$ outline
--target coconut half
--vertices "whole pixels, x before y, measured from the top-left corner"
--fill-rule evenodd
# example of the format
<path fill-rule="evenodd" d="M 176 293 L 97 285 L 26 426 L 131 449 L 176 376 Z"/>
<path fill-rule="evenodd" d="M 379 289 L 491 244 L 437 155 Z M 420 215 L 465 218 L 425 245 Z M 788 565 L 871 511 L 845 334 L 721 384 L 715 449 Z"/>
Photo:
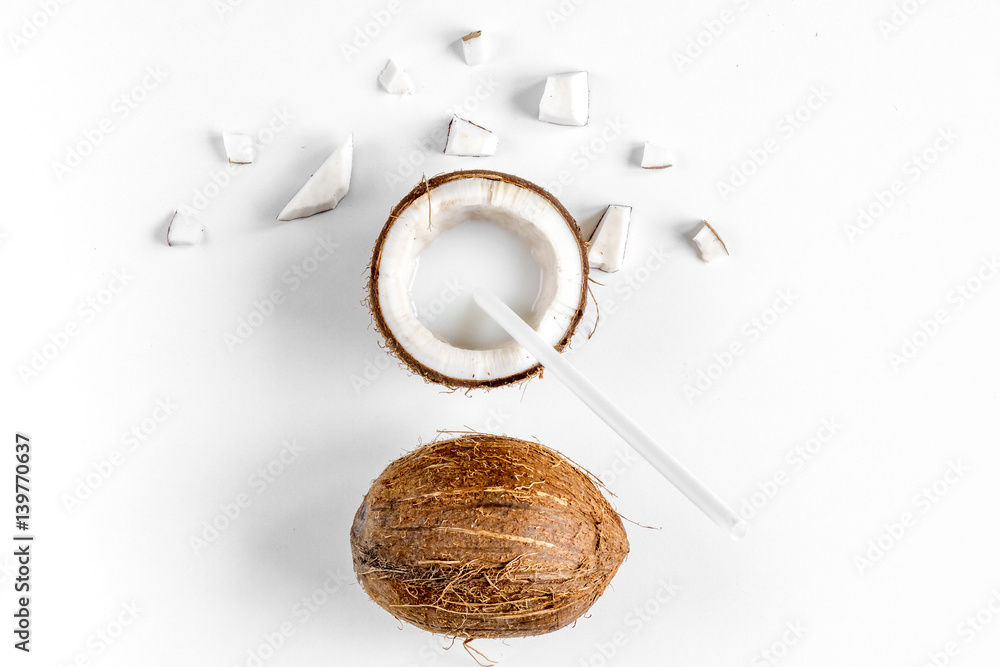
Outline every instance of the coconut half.
<path fill-rule="evenodd" d="M 469 170 L 442 174 L 419 184 L 394 207 L 375 245 L 370 269 L 368 302 L 376 325 L 389 351 L 426 380 L 455 388 L 482 388 L 502 386 L 519 382 L 540 373 L 542 368 L 524 348 L 511 339 L 488 349 L 468 349 L 456 346 L 435 334 L 420 321 L 412 303 L 411 288 L 420 254 L 443 233 L 470 220 L 486 221 L 500 226 L 527 243 L 542 270 L 541 287 L 529 324 L 552 346 L 561 352 L 568 344 L 586 308 L 589 269 L 586 248 L 576 221 L 555 197 L 537 185 L 513 175 L 485 170 Z"/>

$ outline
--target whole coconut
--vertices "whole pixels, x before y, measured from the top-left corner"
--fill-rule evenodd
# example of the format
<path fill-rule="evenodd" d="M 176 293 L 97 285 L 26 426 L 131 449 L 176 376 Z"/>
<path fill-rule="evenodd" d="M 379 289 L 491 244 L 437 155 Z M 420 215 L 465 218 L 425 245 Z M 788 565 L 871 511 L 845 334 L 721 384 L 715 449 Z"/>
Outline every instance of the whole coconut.
<path fill-rule="evenodd" d="M 354 569 L 363 588 L 375 602 L 396 617 L 425 630 L 465 639 L 525 636 L 551 632 L 572 623 L 599 598 L 629 551 L 627 538 L 619 517 L 586 473 L 558 453 L 539 444 L 500 436 L 476 434 L 425 445 L 390 464 L 372 485 L 354 519 L 351 536 Z"/>

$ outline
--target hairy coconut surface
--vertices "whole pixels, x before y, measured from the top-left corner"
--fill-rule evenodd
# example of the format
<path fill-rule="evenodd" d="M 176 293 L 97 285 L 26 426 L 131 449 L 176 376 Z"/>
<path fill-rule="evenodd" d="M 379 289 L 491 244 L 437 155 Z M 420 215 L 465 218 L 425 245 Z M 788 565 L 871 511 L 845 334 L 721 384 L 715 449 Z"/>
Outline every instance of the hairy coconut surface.
<path fill-rule="evenodd" d="M 401 240 L 401 245 L 413 244 L 415 235 L 434 235 L 447 218 L 450 224 L 465 214 L 455 204 L 434 191 L 464 179 L 478 179 L 490 185 L 484 190 L 494 203 L 467 207 L 471 216 L 489 216 L 489 207 L 513 200 L 539 216 L 558 219 L 559 240 L 545 238 L 544 233 L 529 220 L 517 221 L 517 215 L 507 215 L 504 223 L 515 226 L 511 231 L 531 236 L 535 243 L 548 248 L 551 265 L 542 267 L 548 281 L 543 289 L 550 301 L 549 308 L 540 314 L 538 322 L 528 322 L 559 351 L 563 350 L 573 336 L 586 308 L 589 268 L 586 245 L 575 220 L 556 198 L 539 186 L 513 175 L 487 170 L 468 170 L 446 173 L 421 182 L 393 208 L 375 244 L 368 283 L 368 303 L 376 326 L 384 339 L 387 350 L 426 380 L 453 388 L 489 388 L 517 383 L 541 373 L 542 367 L 514 340 L 493 350 L 469 350 L 455 347 L 434 335 L 411 313 L 394 313 L 392 318 L 384 310 L 383 273 L 403 269 L 383 266 L 384 252 L 391 235 Z M 408 228 L 398 221 L 412 206 L 424 210 L 418 227 Z M 511 188 L 504 197 L 501 188 Z M 412 266 L 409 271 L 405 276 L 412 278 Z M 396 282 L 410 284 L 401 278 Z M 435 222 L 435 210 L 440 218 Z"/>
<path fill-rule="evenodd" d="M 619 517 L 586 473 L 557 452 L 536 443 L 485 434 L 474 434 L 426 445 L 395 461 L 374 481 L 354 519 L 351 534 L 353 561 L 358 580 L 372 599 L 397 618 L 428 631 L 465 639 L 528 636 L 551 632 L 574 622 L 599 598 L 628 553 L 628 541 Z"/>

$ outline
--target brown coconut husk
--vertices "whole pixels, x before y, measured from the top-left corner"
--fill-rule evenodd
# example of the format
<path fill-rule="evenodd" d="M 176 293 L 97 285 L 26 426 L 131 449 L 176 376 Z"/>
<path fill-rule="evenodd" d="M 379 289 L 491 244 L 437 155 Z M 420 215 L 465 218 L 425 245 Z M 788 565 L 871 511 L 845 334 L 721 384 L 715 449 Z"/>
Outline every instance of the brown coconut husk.
<path fill-rule="evenodd" d="M 428 631 L 465 639 L 528 636 L 551 632 L 574 622 L 600 597 L 629 551 L 627 537 L 619 517 L 586 473 L 560 454 L 538 443 L 485 434 L 471 434 L 423 446 L 392 463 L 373 483 L 355 517 L 351 532 L 353 563 L 359 581 L 371 598 L 395 617 Z"/>
<path fill-rule="evenodd" d="M 379 305 L 378 281 L 383 248 L 387 236 L 401 213 L 421 196 L 429 196 L 432 190 L 451 181 L 464 178 L 482 178 L 514 184 L 533 191 L 548 200 L 560 213 L 576 240 L 579 250 L 583 277 L 578 306 L 565 332 L 554 348 L 561 352 L 569 343 L 584 314 L 587 301 L 589 271 L 586 244 L 576 221 L 564 206 L 549 192 L 537 185 L 519 177 L 500 172 L 485 170 L 465 170 L 441 174 L 430 179 L 424 179 L 407 194 L 392 210 L 376 242 L 369 269 L 367 304 L 375 324 L 383 338 L 387 350 L 401 361 L 411 370 L 429 382 L 444 385 L 453 389 L 491 388 L 515 384 L 541 374 L 542 368 L 540 364 L 508 376 L 469 380 L 449 376 L 420 362 L 408 352 L 388 328 Z"/>

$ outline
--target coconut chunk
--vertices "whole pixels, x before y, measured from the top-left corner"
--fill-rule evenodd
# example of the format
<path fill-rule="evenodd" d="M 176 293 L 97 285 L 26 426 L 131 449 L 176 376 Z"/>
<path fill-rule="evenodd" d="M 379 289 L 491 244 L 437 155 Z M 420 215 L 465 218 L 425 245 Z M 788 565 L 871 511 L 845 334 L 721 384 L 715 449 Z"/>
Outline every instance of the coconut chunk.
<path fill-rule="evenodd" d="M 168 246 L 196 245 L 201 243 L 204 235 L 204 227 L 201 222 L 176 210 L 169 223 L 166 235 Z"/>
<path fill-rule="evenodd" d="M 482 64 L 486 60 L 485 47 L 481 30 L 477 30 L 462 37 L 462 46 L 464 58 L 468 66 L 476 66 Z"/>
<path fill-rule="evenodd" d="M 716 231 L 707 221 L 703 221 L 703 226 L 693 238 L 696 245 L 702 258 L 706 262 L 710 262 L 716 259 L 729 256 L 730 253 Z"/>
<path fill-rule="evenodd" d="M 224 131 L 223 136 L 224 145 L 228 160 L 231 164 L 252 164 L 256 153 L 254 138 L 250 135 L 235 133 Z"/>
<path fill-rule="evenodd" d="M 644 145 L 643 153 L 641 163 L 641 167 L 645 169 L 663 169 L 673 166 L 673 159 L 668 153 L 666 149 L 656 144 L 647 141 Z"/>
<path fill-rule="evenodd" d="M 379 76 L 379 82 L 387 92 L 394 94 L 414 94 L 415 88 L 410 78 L 399 64 L 390 58 Z"/>
<path fill-rule="evenodd" d="M 550 75 L 547 79 L 543 94 L 539 104 L 539 120 L 555 124 L 574 126 L 583 126 L 587 124 L 589 116 L 589 96 L 588 75 L 586 71 Z"/>
<path fill-rule="evenodd" d="M 338 148 L 333 153 L 307 181 L 276 218 L 282 222 L 310 216 L 319 213 L 334 209 L 348 193 L 351 179 L 353 156 L 353 133 L 347 140 Z"/>
<path fill-rule="evenodd" d="M 589 243 L 588 259 L 590 267 L 609 273 L 617 272 L 621 268 L 624 257 L 632 207 L 620 205 L 610 205 L 606 210 L 593 234 Z"/>
<path fill-rule="evenodd" d="M 495 155 L 498 144 L 498 138 L 496 134 L 489 130 L 469 121 L 456 116 L 450 121 L 444 154 L 452 155 L 478 157 Z"/>

